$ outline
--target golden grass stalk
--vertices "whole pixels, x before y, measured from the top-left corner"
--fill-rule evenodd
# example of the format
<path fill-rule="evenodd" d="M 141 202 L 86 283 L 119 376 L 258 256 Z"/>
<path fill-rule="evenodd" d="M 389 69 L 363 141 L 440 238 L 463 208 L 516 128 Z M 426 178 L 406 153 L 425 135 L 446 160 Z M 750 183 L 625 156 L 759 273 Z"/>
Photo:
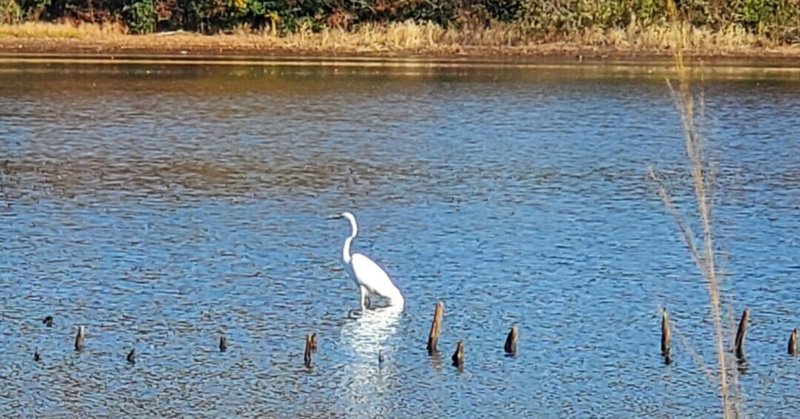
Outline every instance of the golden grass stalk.
<path fill-rule="evenodd" d="M 693 232 L 682 220 L 679 213 L 673 204 L 665 187 L 659 181 L 659 193 L 666 208 L 674 216 L 693 259 L 702 273 L 709 291 L 709 301 L 715 332 L 715 342 L 718 365 L 718 378 L 724 419 L 730 418 L 732 414 L 728 400 L 729 392 L 726 365 L 726 354 L 724 345 L 719 282 L 715 261 L 711 220 L 711 208 L 707 191 L 711 181 L 709 177 L 713 175 L 705 168 L 703 158 L 703 137 L 699 134 L 695 121 L 695 106 L 690 77 L 684 62 L 683 52 L 689 43 L 686 26 L 679 21 L 677 10 L 674 0 L 668 0 L 668 9 L 672 26 L 671 45 L 674 52 L 675 68 L 678 84 L 676 89 L 667 79 L 668 85 L 676 106 L 681 115 L 686 150 L 691 166 L 694 193 L 697 201 L 697 207 L 703 230 L 703 243 L 702 252 L 695 241 Z M 658 180 L 651 169 L 651 177 Z"/>

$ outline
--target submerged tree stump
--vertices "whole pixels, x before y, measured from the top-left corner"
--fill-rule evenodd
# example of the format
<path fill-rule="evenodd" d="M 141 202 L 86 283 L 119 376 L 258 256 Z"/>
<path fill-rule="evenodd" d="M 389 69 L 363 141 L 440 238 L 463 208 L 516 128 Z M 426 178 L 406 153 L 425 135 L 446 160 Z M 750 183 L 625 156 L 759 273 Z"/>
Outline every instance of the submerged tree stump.
<path fill-rule="evenodd" d="M 34 353 L 33 359 L 35 362 L 39 362 L 41 361 L 41 357 L 40 353 L 37 348 Z"/>
<path fill-rule="evenodd" d="M 429 334 L 427 345 L 427 350 L 429 355 L 432 355 L 438 352 L 437 346 L 441 328 L 441 324 L 443 316 L 444 308 L 444 301 L 439 301 L 436 305 L 433 319 L 431 327 Z"/>
<path fill-rule="evenodd" d="M 75 342 L 74 344 L 75 350 L 79 352 L 83 351 L 84 347 L 85 339 L 85 327 L 83 326 L 78 326 L 78 330 L 75 338 Z"/>
<path fill-rule="evenodd" d="M 47 315 L 42 321 L 43 324 L 47 327 L 53 327 L 54 321 L 53 317 L 51 315 Z"/>
<path fill-rule="evenodd" d="M 742 314 L 741 320 L 740 320 L 735 340 L 735 354 L 738 359 L 743 360 L 745 356 L 744 349 L 747 325 L 749 318 L 749 309 L 745 308 Z"/>
<path fill-rule="evenodd" d="M 661 334 L 661 353 L 664 358 L 664 361 L 667 365 L 671 363 L 671 356 L 670 352 L 671 346 L 671 330 L 669 321 L 669 317 L 666 308 L 662 311 Z"/>
<path fill-rule="evenodd" d="M 134 347 L 127 355 L 126 359 L 129 364 L 135 364 L 136 360 L 136 356 L 135 349 Z"/>
<path fill-rule="evenodd" d="M 304 354 L 304 363 L 307 369 L 312 367 L 312 356 L 314 341 L 315 339 L 311 333 L 306 336 L 306 340 Z"/>
<path fill-rule="evenodd" d="M 515 354 L 516 356 L 517 348 L 518 332 L 518 328 L 515 324 L 510 330 L 505 341 L 504 348 L 506 354 L 514 356 Z"/>
<path fill-rule="evenodd" d="M 464 346 L 462 340 L 458 340 L 456 349 L 452 357 L 452 365 L 460 369 L 463 367 L 464 359 Z"/>
<path fill-rule="evenodd" d="M 798 354 L 798 329 L 796 328 L 791 332 L 788 344 L 788 354 L 794 356 Z"/>

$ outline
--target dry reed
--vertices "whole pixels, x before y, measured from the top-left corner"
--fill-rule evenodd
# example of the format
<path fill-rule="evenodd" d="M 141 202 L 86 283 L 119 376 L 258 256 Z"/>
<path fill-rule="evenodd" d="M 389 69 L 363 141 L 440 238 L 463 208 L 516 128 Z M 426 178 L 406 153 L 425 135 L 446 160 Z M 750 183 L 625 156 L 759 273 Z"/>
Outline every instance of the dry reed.
<path fill-rule="evenodd" d="M 125 28 L 117 23 L 96 24 L 86 23 L 65 23 L 25 22 L 20 24 L 8 25 L 0 25 L 0 37 L 27 39 L 89 39 L 106 38 L 121 36 L 125 34 Z"/>
<path fill-rule="evenodd" d="M 659 193 L 666 209 L 674 216 L 679 229 L 695 263 L 701 271 L 709 293 L 709 304 L 714 327 L 718 372 L 716 376 L 718 380 L 723 415 L 725 419 L 738 415 L 740 401 L 737 396 L 732 406 L 729 400 L 729 386 L 727 374 L 727 358 L 724 343 L 724 334 L 721 310 L 720 281 L 715 263 L 709 189 L 713 183 L 713 172 L 709 168 L 703 157 L 704 140 L 698 129 L 696 122 L 696 110 L 702 114 L 702 109 L 696 109 L 695 97 L 691 87 L 691 79 L 684 62 L 684 50 L 698 46 L 697 41 L 720 43 L 720 39 L 725 39 L 728 46 L 736 45 L 740 42 L 751 42 L 744 34 L 734 31 L 726 37 L 699 36 L 695 28 L 688 28 L 679 21 L 677 9 L 674 0 L 668 0 L 668 8 L 672 24 L 672 30 L 668 38 L 674 54 L 677 87 L 667 81 L 670 91 L 681 117 L 686 152 L 691 168 L 694 195 L 703 232 L 702 247 L 699 247 L 689 226 L 683 221 L 668 192 L 651 169 L 650 175 L 659 183 Z M 739 387 L 735 376 L 733 385 Z"/>
<path fill-rule="evenodd" d="M 0 40 L 21 40 L 80 41 L 92 45 L 142 50 L 168 48 L 221 50 L 290 50 L 309 53 L 385 53 L 474 54 L 499 53 L 523 54 L 532 52 L 611 51 L 666 54 L 672 52 L 674 36 L 680 36 L 683 51 L 693 54 L 720 55 L 736 53 L 747 54 L 764 54 L 763 46 L 773 46 L 771 53 L 798 56 L 800 52 L 796 47 L 776 45 L 767 38 L 748 33 L 740 27 L 732 25 L 718 31 L 675 23 L 671 26 L 656 25 L 618 29 L 593 28 L 548 38 L 545 44 L 540 36 L 529 34 L 512 24 L 494 23 L 484 28 L 445 28 L 433 23 L 417 23 L 409 21 L 384 24 L 369 23 L 358 25 L 349 30 L 325 28 L 318 32 L 312 32 L 307 26 L 285 36 L 279 36 L 270 28 L 256 32 L 241 27 L 232 32 L 213 35 L 179 32 L 142 35 L 128 35 L 125 27 L 118 24 L 56 23 L 27 22 L 15 25 L 0 25 Z"/>

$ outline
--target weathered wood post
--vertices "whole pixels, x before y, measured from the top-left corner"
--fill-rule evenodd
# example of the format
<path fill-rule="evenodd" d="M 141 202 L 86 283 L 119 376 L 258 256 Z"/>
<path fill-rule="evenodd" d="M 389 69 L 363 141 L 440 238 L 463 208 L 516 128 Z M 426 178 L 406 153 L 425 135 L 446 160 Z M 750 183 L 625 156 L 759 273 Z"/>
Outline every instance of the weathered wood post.
<path fill-rule="evenodd" d="M 671 330 L 669 321 L 669 317 L 666 309 L 663 309 L 662 313 L 661 332 L 661 351 L 664 361 L 667 365 L 671 363 L 671 356 L 670 352 L 671 346 Z"/>
<path fill-rule="evenodd" d="M 312 351 L 313 339 L 311 334 L 306 335 L 306 340 L 304 354 L 304 363 L 307 369 L 312 367 Z"/>
<path fill-rule="evenodd" d="M 439 301 L 436 305 L 433 319 L 431 327 L 429 334 L 427 345 L 427 350 L 429 355 L 433 355 L 433 354 L 438 352 L 437 346 L 441 328 L 441 324 L 444 310 L 444 301 Z"/>
<path fill-rule="evenodd" d="M 311 336 L 311 348 L 312 352 L 316 352 L 317 350 L 318 342 L 316 333 L 312 333 Z"/>
<path fill-rule="evenodd" d="M 34 353 L 33 360 L 36 362 L 40 362 L 41 360 L 41 356 L 37 348 Z"/>
<path fill-rule="evenodd" d="M 512 355 L 516 355 L 517 350 L 518 328 L 515 324 L 510 330 L 505 341 L 504 348 L 506 354 Z"/>
<path fill-rule="evenodd" d="M 128 363 L 133 364 L 135 364 L 136 361 L 135 360 L 136 357 L 135 348 L 134 348 L 128 353 L 126 358 Z"/>
<path fill-rule="evenodd" d="M 744 348 L 746 333 L 747 325 L 749 318 L 749 309 L 745 308 L 742 314 L 741 320 L 740 320 L 735 341 L 735 356 L 741 360 L 745 359 L 744 358 Z"/>
<path fill-rule="evenodd" d="M 219 344 L 219 351 L 222 352 L 226 352 L 227 348 L 227 340 L 225 336 L 224 335 L 220 337 Z"/>
<path fill-rule="evenodd" d="M 51 315 L 47 315 L 42 321 L 43 324 L 47 327 L 53 327 L 54 321 L 53 317 Z"/>
<path fill-rule="evenodd" d="M 74 347 L 75 345 L 75 350 L 79 352 L 83 350 L 84 346 L 85 336 L 85 327 L 81 325 L 82 326 L 78 326 L 78 330 L 75 339 Z"/>
<path fill-rule="evenodd" d="M 798 354 L 798 329 L 794 328 L 790 335 L 789 341 L 788 344 L 788 354 L 794 356 Z"/>
<path fill-rule="evenodd" d="M 456 349 L 452 357 L 452 365 L 459 368 L 459 369 L 463 367 L 464 357 L 464 346 L 462 340 L 458 340 Z"/>

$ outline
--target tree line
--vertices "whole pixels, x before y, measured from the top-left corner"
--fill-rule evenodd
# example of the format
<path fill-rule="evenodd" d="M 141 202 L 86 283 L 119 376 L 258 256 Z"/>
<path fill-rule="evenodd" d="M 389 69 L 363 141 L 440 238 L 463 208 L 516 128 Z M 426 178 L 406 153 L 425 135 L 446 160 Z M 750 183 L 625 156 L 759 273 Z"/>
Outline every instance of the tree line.
<path fill-rule="evenodd" d="M 256 30 L 267 29 L 282 35 L 301 30 L 319 31 L 324 28 L 348 30 L 363 23 L 384 23 L 408 21 L 435 23 L 447 28 L 460 29 L 486 28 L 499 23 L 512 25 L 533 37 L 546 38 L 593 28 L 640 28 L 648 25 L 663 24 L 668 20 L 667 0 L 0 0 L 0 23 L 13 23 L 26 20 L 42 20 L 49 21 L 66 19 L 97 23 L 115 21 L 121 22 L 132 33 L 147 33 L 156 31 L 181 29 L 206 33 L 213 33 L 237 29 Z M 675 0 L 680 17 L 691 25 L 719 30 L 735 25 L 753 33 L 764 35 L 778 42 L 792 42 L 800 40 L 800 0 Z"/>

